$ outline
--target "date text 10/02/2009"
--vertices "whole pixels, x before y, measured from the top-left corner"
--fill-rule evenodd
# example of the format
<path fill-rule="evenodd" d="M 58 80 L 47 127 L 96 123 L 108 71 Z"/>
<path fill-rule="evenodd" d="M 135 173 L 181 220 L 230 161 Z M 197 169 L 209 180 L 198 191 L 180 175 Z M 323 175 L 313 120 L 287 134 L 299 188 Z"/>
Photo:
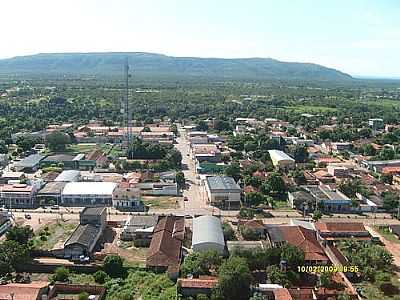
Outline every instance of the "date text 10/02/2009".
<path fill-rule="evenodd" d="M 313 265 L 315 266 L 298 266 L 297 269 L 299 273 L 334 273 L 338 272 L 351 273 L 355 273 L 359 272 L 359 267 L 357 266 L 349 266 L 337 265 L 321 266 L 317 266 Z"/>

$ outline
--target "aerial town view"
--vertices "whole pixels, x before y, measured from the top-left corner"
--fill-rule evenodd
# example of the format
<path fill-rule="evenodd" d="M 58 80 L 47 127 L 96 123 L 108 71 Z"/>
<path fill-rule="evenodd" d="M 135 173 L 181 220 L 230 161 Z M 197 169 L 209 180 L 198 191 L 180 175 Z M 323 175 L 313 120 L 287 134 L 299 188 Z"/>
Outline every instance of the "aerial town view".
<path fill-rule="evenodd" d="M 397 0 L 333 1 L 290 0 L 212 1 L 161 1 L 45 0 L 41 1 L 5 0 L 0 2 L 0 24 L 2 40 L 0 48 L 0 300 L 400 300 L 400 4 Z"/>

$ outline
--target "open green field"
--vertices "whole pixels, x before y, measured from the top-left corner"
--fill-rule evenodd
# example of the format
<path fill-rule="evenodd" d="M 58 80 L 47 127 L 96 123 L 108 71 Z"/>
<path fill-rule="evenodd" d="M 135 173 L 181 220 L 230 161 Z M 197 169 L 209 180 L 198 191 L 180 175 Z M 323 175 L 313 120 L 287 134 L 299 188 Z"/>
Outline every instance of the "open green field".
<path fill-rule="evenodd" d="M 78 223 L 72 223 L 68 222 L 68 223 L 60 221 L 60 222 L 55 223 L 48 225 L 43 226 L 35 235 L 34 240 L 33 238 L 34 247 L 40 249 L 45 250 L 49 250 L 53 249 L 56 244 L 60 242 L 64 242 L 72 233 L 75 229 Z"/>
<path fill-rule="evenodd" d="M 147 205 L 152 209 L 160 209 L 177 208 L 179 205 L 179 197 L 163 196 L 156 197 L 152 196 L 144 196 L 142 199 L 145 205 Z"/>
<path fill-rule="evenodd" d="M 375 226 L 375 229 L 386 239 L 390 241 L 395 243 L 400 244 L 400 240 L 392 233 L 389 231 L 388 227 L 385 227 Z"/>

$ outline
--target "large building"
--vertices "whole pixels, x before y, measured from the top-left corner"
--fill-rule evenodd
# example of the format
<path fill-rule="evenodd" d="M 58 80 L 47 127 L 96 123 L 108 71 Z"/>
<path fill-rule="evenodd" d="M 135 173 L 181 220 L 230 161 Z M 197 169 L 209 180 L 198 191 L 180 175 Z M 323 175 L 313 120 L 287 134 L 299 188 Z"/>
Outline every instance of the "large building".
<path fill-rule="evenodd" d="M 280 169 L 286 169 L 293 168 L 295 164 L 295 160 L 284 152 L 279 150 L 268 150 L 271 160 L 274 166 Z"/>
<path fill-rule="evenodd" d="M 0 205 L 10 208 L 33 208 L 35 205 L 35 198 L 36 190 L 35 186 L 24 184 L 0 184 Z"/>
<path fill-rule="evenodd" d="M 86 207 L 80 214 L 80 223 L 75 230 L 64 244 L 64 257 L 71 259 L 78 259 L 82 256 L 86 257 L 90 257 L 93 255 L 94 249 L 106 226 L 107 218 L 107 212 L 105 207 Z"/>
<path fill-rule="evenodd" d="M 157 224 L 154 229 L 152 238 L 146 260 L 146 267 L 161 272 L 167 271 L 170 277 L 176 278 L 179 273 L 179 268 L 182 257 L 182 247 L 185 231 L 185 222 L 184 217 L 172 216 L 166 216 L 159 219 Z"/>
<path fill-rule="evenodd" d="M 193 219 L 193 224 L 192 247 L 193 251 L 198 252 L 210 250 L 214 250 L 221 254 L 223 253 L 225 248 L 225 244 L 223 232 L 221 222 L 217 217 L 205 215 Z"/>
<path fill-rule="evenodd" d="M 62 192 L 61 197 L 61 204 L 68 206 L 112 206 L 113 193 L 117 186 L 117 184 L 112 182 L 68 182 L 65 186 Z"/>
<path fill-rule="evenodd" d="M 213 205 L 219 207 L 228 209 L 240 207 L 241 191 L 239 186 L 232 177 L 222 176 L 212 176 L 206 178 L 205 182 L 205 186 L 209 202 Z"/>

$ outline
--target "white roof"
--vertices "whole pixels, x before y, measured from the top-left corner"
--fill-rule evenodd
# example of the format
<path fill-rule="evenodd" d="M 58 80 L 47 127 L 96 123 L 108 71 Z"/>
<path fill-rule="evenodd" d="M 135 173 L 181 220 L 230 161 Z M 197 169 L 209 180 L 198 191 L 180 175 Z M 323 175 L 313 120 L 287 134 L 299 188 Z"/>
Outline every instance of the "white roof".
<path fill-rule="evenodd" d="M 269 154 L 272 160 L 273 159 L 279 161 L 287 160 L 292 161 L 294 161 L 295 160 L 284 152 L 279 150 L 268 150 Z"/>
<path fill-rule="evenodd" d="M 201 216 L 193 219 L 193 229 L 192 242 L 192 246 L 197 244 L 208 243 L 213 243 L 218 244 L 224 247 L 225 245 L 221 222 L 217 217 L 205 215 L 206 216 Z"/>
<path fill-rule="evenodd" d="M 62 192 L 62 195 L 112 195 L 112 194 L 114 190 L 117 186 L 117 184 L 112 182 L 70 182 L 65 185 L 65 186 Z"/>

